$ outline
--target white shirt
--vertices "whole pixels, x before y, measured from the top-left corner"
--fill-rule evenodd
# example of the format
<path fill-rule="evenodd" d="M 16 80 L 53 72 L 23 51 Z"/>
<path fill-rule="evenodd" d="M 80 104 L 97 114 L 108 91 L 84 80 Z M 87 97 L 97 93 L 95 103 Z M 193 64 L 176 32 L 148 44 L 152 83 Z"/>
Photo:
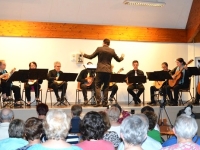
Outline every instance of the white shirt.
<path fill-rule="evenodd" d="M 144 143 L 143 143 L 141 147 L 142 147 L 143 150 L 160 150 L 162 147 L 161 143 L 160 143 L 157 141 L 148 136 L 147 137 L 147 138 Z M 125 143 L 121 142 L 117 150 L 124 150 L 124 144 Z"/>
<path fill-rule="evenodd" d="M 115 131 L 118 135 L 120 138 L 120 125 L 118 126 L 111 126 L 109 130 L 107 131 Z"/>
<path fill-rule="evenodd" d="M 9 126 L 10 123 L 8 122 L 4 122 L 0 124 L 0 140 L 4 139 L 9 138 L 8 130 Z"/>

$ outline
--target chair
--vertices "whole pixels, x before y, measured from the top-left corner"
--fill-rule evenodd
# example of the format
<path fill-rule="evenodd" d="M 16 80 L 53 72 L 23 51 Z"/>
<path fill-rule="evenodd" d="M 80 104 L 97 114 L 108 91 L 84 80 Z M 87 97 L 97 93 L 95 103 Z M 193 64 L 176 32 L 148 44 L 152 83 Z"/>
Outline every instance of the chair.
<path fill-rule="evenodd" d="M 183 105 L 187 103 L 191 100 L 193 100 L 193 97 L 190 90 L 191 84 L 191 79 L 189 79 L 189 87 L 188 88 L 180 89 L 179 90 L 179 103 Z M 190 99 L 188 100 L 184 103 L 182 97 L 183 92 L 188 92 L 190 95 Z"/>
<path fill-rule="evenodd" d="M 52 107 L 52 92 L 54 92 L 54 90 L 52 88 L 47 88 L 47 91 L 46 91 L 46 96 L 45 96 L 45 104 L 46 104 L 46 100 L 47 100 L 47 93 L 49 93 L 50 94 L 51 106 Z M 56 105 L 57 103 L 58 105 L 64 104 L 63 102 L 57 102 L 54 105 Z M 62 89 L 58 89 L 58 92 L 62 92 Z M 67 101 L 67 99 L 64 100 L 67 101 L 68 104 L 70 105 L 70 103 Z M 65 97 L 66 97 L 66 93 L 65 93 Z M 59 103 L 59 104 L 58 104 Z"/>
<path fill-rule="evenodd" d="M 131 103 L 133 102 L 133 100 L 129 100 L 129 96 L 130 94 L 128 92 L 128 107 L 130 104 Z M 145 90 L 144 88 L 143 97 L 143 106 L 145 103 L 145 93 L 144 95 Z M 133 90 L 137 95 L 138 90 L 139 89 L 133 89 Z"/>
<path fill-rule="evenodd" d="M 40 88 L 39 90 L 41 99 L 40 99 L 42 103 L 42 89 Z M 25 88 L 24 88 L 22 92 L 22 101 L 25 93 Z M 34 88 L 31 88 L 31 92 L 35 92 Z M 25 105 L 27 101 L 26 95 L 25 98 Z M 25 87 L 25 83 L 24 86 Z M 32 103 L 33 103 L 33 102 L 32 101 Z"/>

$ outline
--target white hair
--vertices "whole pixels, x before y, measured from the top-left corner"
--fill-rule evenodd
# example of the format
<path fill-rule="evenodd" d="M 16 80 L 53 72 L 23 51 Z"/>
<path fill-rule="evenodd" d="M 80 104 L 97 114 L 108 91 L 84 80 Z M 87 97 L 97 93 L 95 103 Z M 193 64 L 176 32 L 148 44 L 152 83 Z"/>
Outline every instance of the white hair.
<path fill-rule="evenodd" d="M 12 121 L 12 120 L 14 117 L 14 113 L 11 109 L 7 108 L 5 108 L 1 110 L 0 114 L 0 118 L 2 122 L 7 121 Z"/>
<path fill-rule="evenodd" d="M 120 115 L 120 111 L 119 108 L 118 108 L 114 106 L 113 106 L 110 108 L 109 109 L 107 113 L 110 120 L 111 121 L 117 121 L 118 120 Z"/>
<path fill-rule="evenodd" d="M 46 122 L 45 120 L 43 124 L 45 132 L 49 140 L 50 139 L 54 139 L 58 140 L 61 139 L 65 139 L 67 135 L 70 128 L 70 119 L 64 111 L 60 110 L 52 110 L 48 112 L 46 118 Z"/>
<path fill-rule="evenodd" d="M 178 138 L 191 139 L 194 137 L 198 130 L 198 126 L 196 120 L 190 116 L 185 114 L 180 115 L 177 119 L 176 119 L 174 127 L 175 133 Z"/>
<path fill-rule="evenodd" d="M 135 114 L 133 115 L 128 117 L 124 119 L 120 127 L 120 131 L 123 137 L 124 142 L 128 144 L 137 145 L 141 145 L 143 143 L 147 136 L 147 132 L 148 130 L 149 124 L 148 120 L 146 116 L 142 114 Z"/>
<path fill-rule="evenodd" d="M 54 66 L 56 66 L 56 64 L 62 64 L 58 61 L 56 61 L 55 63 L 54 61 Z"/>

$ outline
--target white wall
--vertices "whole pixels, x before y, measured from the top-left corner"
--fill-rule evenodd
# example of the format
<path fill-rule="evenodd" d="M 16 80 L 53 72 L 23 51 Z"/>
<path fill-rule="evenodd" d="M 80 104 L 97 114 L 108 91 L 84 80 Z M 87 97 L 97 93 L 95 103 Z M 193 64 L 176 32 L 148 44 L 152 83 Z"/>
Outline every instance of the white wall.
<path fill-rule="evenodd" d="M 77 53 L 81 50 L 86 53 L 91 54 L 97 47 L 102 45 L 102 40 L 85 40 L 71 39 L 37 38 L 20 38 L 4 37 L 0 37 L 0 49 L 1 59 L 5 59 L 7 63 L 7 69 L 8 71 L 15 67 L 18 69 L 28 69 L 28 64 L 32 61 L 36 61 L 38 65 L 38 68 L 44 68 L 53 69 L 53 62 L 59 60 L 62 64 L 61 70 L 65 72 L 72 72 L 79 73 L 83 69 L 83 65 L 77 65 L 72 59 L 72 54 Z M 111 47 L 115 49 L 118 55 L 125 54 L 125 60 L 119 63 L 114 60 L 112 62 L 115 66 L 114 71 L 117 72 L 119 68 L 124 67 L 124 71 L 122 73 L 126 73 L 132 69 L 132 61 L 136 59 L 139 60 L 139 68 L 145 72 L 153 71 L 157 70 L 161 70 L 161 63 L 165 61 L 168 62 L 170 69 L 174 68 L 176 64 L 174 62 L 176 58 L 181 57 L 187 61 L 190 47 L 186 44 L 172 43 L 159 43 L 137 42 L 111 41 Z M 75 98 L 75 90 L 77 86 L 77 82 L 68 82 L 68 88 L 67 93 L 69 101 L 74 102 Z M 124 82 L 119 84 L 118 101 L 127 101 L 127 92 L 126 90 L 127 86 Z M 148 81 L 145 85 L 145 98 L 148 102 L 150 99 L 149 89 L 152 84 L 153 83 Z M 43 101 L 45 97 L 45 93 L 47 86 L 47 81 L 44 81 L 42 85 L 43 93 Z M 94 64 L 98 61 L 96 58 L 91 60 Z M 90 60 L 84 59 L 85 64 Z M 200 49 L 199 54 L 200 56 Z"/>

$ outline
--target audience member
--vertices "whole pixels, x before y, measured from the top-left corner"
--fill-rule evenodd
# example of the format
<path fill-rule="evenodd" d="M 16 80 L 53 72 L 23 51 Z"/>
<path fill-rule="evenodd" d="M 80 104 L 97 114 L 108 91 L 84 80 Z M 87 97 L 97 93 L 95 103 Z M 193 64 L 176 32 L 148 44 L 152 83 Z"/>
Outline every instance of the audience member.
<path fill-rule="evenodd" d="M 114 150 L 114 147 L 112 143 L 104 140 L 103 139 L 104 132 L 106 127 L 103 120 L 102 116 L 99 113 L 92 111 L 86 114 L 81 122 L 80 129 L 81 134 L 82 136 L 83 142 L 81 142 L 78 144 L 77 145 L 85 150 Z"/>
<path fill-rule="evenodd" d="M 115 131 L 118 135 L 120 138 L 120 124 L 117 122 L 119 118 L 120 114 L 120 109 L 119 111 L 118 107 L 113 107 L 109 108 L 108 112 L 107 110 L 108 115 L 111 125 L 110 129 L 107 131 Z"/>
<path fill-rule="evenodd" d="M 126 138 L 131 139 L 132 138 L 132 131 L 134 134 L 133 135 L 134 138 L 135 136 L 141 139 L 140 135 L 141 136 L 141 134 L 143 134 L 145 132 L 147 134 L 147 131 L 149 126 L 149 121 L 148 121 L 148 118 L 144 114 L 133 115 L 133 118 L 135 118 L 135 119 L 133 119 L 132 121 L 129 122 L 134 125 L 133 126 L 129 126 L 127 127 L 127 130 L 124 131 L 127 131 L 127 134 L 130 134 L 131 136 L 129 138 L 128 135 L 126 135 Z M 141 146 L 143 150 L 160 150 L 162 148 L 161 143 L 158 142 L 158 141 L 155 140 L 148 136 L 146 138 L 143 143 L 143 141 Z M 122 142 L 120 144 L 118 148 L 118 150 L 124 150 L 124 143 Z M 128 146 L 130 144 L 131 145 L 131 141 L 129 141 L 129 144 L 126 144 L 127 145 L 126 148 L 129 148 L 129 146 Z M 140 128 L 134 128 L 135 126 L 137 126 L 138 123 L 138 125 Z M 130 133 L 129 130 L 133 129 Z M 130 150 L 132 148 L 132 146 L 130 146 Z M 140 134 L 138 137 L 137 134 Z M 125 123 L 124 125 L 126 127 Z M 138 121 L 137 123 L 136 121 Z M 140 125 L 141 123 L 142 125 Z M 134 139 L 132 139 L 133 141 Z M 136 138 L 135 140 L 137 140 Z M 128 117 L 127 117 L 128 120 Z M 136 131 L 138 131 L 136 132 Z M 122 135 L 122 133 L 121 134 Z M 132 118 L 132 117 L 131 117 Z M 136 117 L 136 118 L 135 117 Z M 140 121 L 140 122 L 139 121 Z M 135 130 L 136 130 L 136 131 Z M 134 132 L 135 132 L 135 133 Z M 141 133 L 141 134 L 140 134 Z"/>
<path fill-rule="evenodd" d="M 15 119 L 11 121 L 9 125 L 8 134 L 9 132 L 9 138 L 1 140 L 0 143 L 0 150 L 15 150 L 28 144 L 28 142 L 22 138 L 24 138 L 24 123 L 23 121 L 18 119 Z"/>
<path fill-rule="evenodd" d="M 79 147 L 73 146 L 66 142 L 65 139 L 68 133 L 70 126 L 70 120 L 66 113 L 61 110 L 50 110 L 47 114 L 46 119 L 47 120 L 43 121 L 43 125 L 46 135 L 48 139 L 47 141 L 41 144 L 36 144 L 30 147 L 29 150 L 68 150 L 81 150 Z"/>
<path fill-rule="evenodd" d="M 36 106 L 36 110 L 38 115 L 38 118 L 43 120 L 44 119 L 46 118 L 46 115 L 49 110 L 48 106 L 46 104 L 42 103 L 41 103 Z"/>
<path fill-rule="evenodd" d="M 14 119 L 14 114 L 12 110 L 8 108 L 3 108 L 0 113 L 0 123 L 1 121 L 0 126 L 0 140 L 4 139 L 9 138 L 8 130 L 10 122 Z"/>
<path fill-rule="evenodd" d="M 186 150 L 200 150 L 200 146 L 193 142 L 192 139 L 196 134 L 198 130 L 198 126 L 196 120 L 190 116 L 189 116 L 185 114 L 180 115 L 182 116 L 177 117 L 173 130 L 175 135 L 176 135 L 178 143 L 167 147 L 162 148 L 162 150 L 173 150 L 177 149 Z"/>
<path fill-rule="evenodd" d="M 80 133 L 80 129 L 79 129 L 81 118 L 80 120 L 80 116 L 82 112 L 82 106 L 80 105 L 73 105 L 71 108 L 71 113 L 72 117 L 71 122 L 71 128 L 69 132 L 72 133 Z"/>
<path fill-rule="evenodd" d="M 156 125 L 157 120 L 157 116 L 154 112 L 150 111 L 145 111 L 144 113 L 147 117 L 149 121 L 149 129 L 147 135 L 148 133 L 148 136 L 152 138 L 161 143 L 163 142 L 161 137 L 160 132 L 154 129 Z"/>
<path fill-rule="evenodd" d="M 119 136 L 118 135 L 115 131 L 108 131 L 108 130 L 111 126 L 110 121 L 106 112 L 102 111 L 100 111 L 99 114 L 103 117 L 103 121 L 104 121 L 106 127 L 105 130 L 103 138 L 103 140 L 112 142 L 115 148 L 117 148 L 119 145 L 121 141 Z"/>
<path fill-rule="evenodd" d="M 18 150 L 26 150 L 33 145 L 36 144 L 40 143 L 40 136 L 42 135 L 43 131 L 43 129 L 42 120 L 34 117 L 32 117 L 28 119 L 27 120 L 25 123 L 25 135 L 26 139 L 29 143 L 29 144 L 21 148 L 17 149 Z"/>

